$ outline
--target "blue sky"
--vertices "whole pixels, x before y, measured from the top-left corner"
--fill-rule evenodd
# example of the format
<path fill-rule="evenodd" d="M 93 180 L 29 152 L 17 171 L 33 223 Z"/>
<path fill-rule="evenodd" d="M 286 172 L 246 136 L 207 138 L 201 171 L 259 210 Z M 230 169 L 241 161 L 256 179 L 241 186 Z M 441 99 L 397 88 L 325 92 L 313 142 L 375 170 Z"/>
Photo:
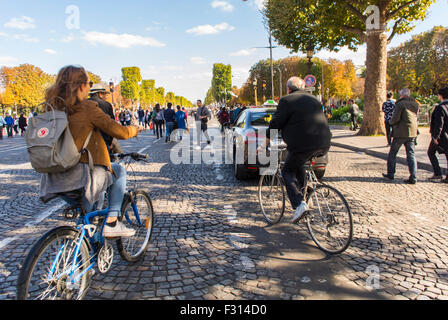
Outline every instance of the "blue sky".
<path fill-rule="evenodd" d="M 156 79 L 156 84 L 185 97 L 193 101 L 204 96 L 210 85 L 212 65 L 217 62 L 232 64 L 234 84 L 239 86 L 247 80 L 249 68 L 258 61 L 269 56 L 268 49 L 252 49 L 269 44 L 259 9 L 260 0 L 249 0 L 245 2 L 238 0 L 136 0 L 121 1 L 53 0 L 0 0 L 0 65 L 14 66 L 23 63 L 30 63 L 40 67 L 46 72 L 55 74 L 63 66 L 69 64 L 79 64 L 102 77 L 104 81 L 120 81 L 122 66 L 140 66 L 144 79 Z M 414 31 L 406 35 L 396 37 L 390 46 L 395 46 L 409 39 L 412 35 L 426 31 L 437 25 L 447 26 L 448 0 L 438 0 L 431 8 L 427 21 L 418 23 Z M 317 56 L 324 58 L 352 59 L 357 65 L 363 64 L 365 57 L 365 46 L 356 53 L 346 50 L 336 53 L 322 52 Z M 291 53 L 285 48 L 274 49 L 274 59 L 287 57 Z M 72 11 L 70 5 L 79 10 L 79 26 L 76 17 L 77 11 Z"/>

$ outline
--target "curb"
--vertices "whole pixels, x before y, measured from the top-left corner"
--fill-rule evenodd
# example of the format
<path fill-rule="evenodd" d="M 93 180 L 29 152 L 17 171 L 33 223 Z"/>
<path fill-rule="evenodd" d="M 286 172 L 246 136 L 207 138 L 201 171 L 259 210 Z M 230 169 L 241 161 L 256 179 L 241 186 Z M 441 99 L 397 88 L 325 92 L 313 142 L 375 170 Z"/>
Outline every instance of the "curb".
<path fill-rule="evenodd" d="M 353 146 L 335 142 L 332 142 L 332 146 L 350 150 L 356 152 L 361 152 L 374 157 L 382 159 L 387 161 L 388 157 L 388 154 L 382 153 L 383 152 L 374 151 Z M 417 160 L 417 165 L 418 169 L 421 169 L 433 173 L 433 170 L 432 165 L 418 161 Z M 397 163 L 399 163 L 407 166 L 408 164 L 406 158 L 401 157 L 397 156 Z M 442 168 L 445 171 L 445 175 L 447 170 Z"/>

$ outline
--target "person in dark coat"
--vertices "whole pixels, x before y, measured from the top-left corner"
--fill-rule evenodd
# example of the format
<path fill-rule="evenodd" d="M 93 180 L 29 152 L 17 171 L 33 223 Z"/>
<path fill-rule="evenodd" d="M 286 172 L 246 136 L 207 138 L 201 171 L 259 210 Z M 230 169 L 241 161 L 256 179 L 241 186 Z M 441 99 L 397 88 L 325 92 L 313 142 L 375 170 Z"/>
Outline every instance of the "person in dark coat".
<path fill-rule="evenodd" d="M 99 84 L 95 84 L 92 88 L 90 92 L 90 99 L 88 100 L 98 103 L 99 108 L 106 114 L 111 117 L 111 119 L 115 121 L 115 117 L 112 105 L 108 102 L 106 100 L 109 93 L 103 85 Z M 112 146 L 113 138 L 102 131 L 101 133 L 107 146 L 109 151 Z"/>
<path fill-rule="evenodd" d="M 432 139 L 428 151 L 428 155 L 433 167 L 434 171 L 434 176 L 429 179 L 432 180 L 442 180 L 442 173 L 436 153 L 444 153 L 448 164 L 448 86 L 439 90 L 438 94 L 441 102 L 438 106 L 436 106 L 432 114 L 431 121 L 431 125 L 430 130 Z M 447 178 L 441 181 L 448 184 L 448 173 Z"/>
<path fill-rule="evenodd" d="M 304 199 L 304 192 L 306 175 L 305 164 L 314 156 L 326 154 L 330 150 L 332 135 L 329 126 L 321 105 L 320 101 L 310 94 L 304 91 L 305 85 L 304 80 L 298 77 L 294 77 L 288 80 L 288 95 L 282 98 L 279 103 L 278 108 L 271 121 L 267 133 L 266 145 L 269 145 L 271 136 L 271 130 L 279 130 L 285 143 L 287 144 L 288 154 L 282 173 L 286 186 L 289 199 L 294 210 L 296 210 L 293 220 L 295 224 L 309 209 Z"/>
<path fill-rule="evenodd" d="M 410 178 L 404 182 L 412 185 L 417 183 L 417 161 L 415 155 L 415 145 L 418 134 L 418 120 L 419 105 L 416 100 L 411 97 L 411 93 L 409 89 L 402 89 L 400 93 L 400 98 L 396 103 L 395 109 L 390 124 L 392 127 L 392 135 L 393 139 L 388 158 L 387 166 L 388 170 L 387 174 L 383 174 L 384 177 L 390 180 L 394 180 L 396 169 L 396 157 L 402 145 L 405 145 L 409 170 L 410 172 Z"/>
<path fill-rule="evenodd" d="M 27 119 L 23 116 L 25 115 L 21 114 L 18 121 L 18 125 L 21 131 L 21 136 L 23 136 L 26 130 L 27 124 Z"/>

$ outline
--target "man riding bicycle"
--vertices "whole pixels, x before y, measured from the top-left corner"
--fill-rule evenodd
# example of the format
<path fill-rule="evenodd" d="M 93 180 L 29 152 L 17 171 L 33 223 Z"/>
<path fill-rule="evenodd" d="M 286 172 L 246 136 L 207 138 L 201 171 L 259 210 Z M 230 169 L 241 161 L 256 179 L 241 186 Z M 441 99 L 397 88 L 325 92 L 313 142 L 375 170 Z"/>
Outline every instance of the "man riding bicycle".
<path fill-rule="evenodd" d="M 304 200 L 304 193 L 306 174 L 305 164 L 312 158 L 318 155 L 326 154 L 330 148 L 332 135 L 329 128 L 328 122 L 322 110 L 321 103 L 313 96 L 304 90 L 305 86 L 304 80 L 298 77 L 292 77 L 287 81 L 288 95 L 282 98 L 279 103 L 278 108 L 273 118 L 267 131 L 265 144 L 262 148 L 270 145 L 271 130 L 279 130 L 283 139 L 287 145 L 288 155 L 282 170 L 282 174 L 286 187 L 288 196 L 292 206 L 295 211 L 293 223 L 298 222 L 309 209 L 307 204 Z"/>

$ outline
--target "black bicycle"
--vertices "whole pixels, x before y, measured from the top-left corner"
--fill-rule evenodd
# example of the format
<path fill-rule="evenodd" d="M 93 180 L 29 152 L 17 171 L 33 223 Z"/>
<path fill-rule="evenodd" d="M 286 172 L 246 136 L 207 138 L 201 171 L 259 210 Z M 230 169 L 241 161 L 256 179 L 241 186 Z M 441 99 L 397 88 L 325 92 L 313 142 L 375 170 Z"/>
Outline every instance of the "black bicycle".
<path fill-rule="evenodd" d="M 352 240 L 353 234 L 353 222 L 350 208 L 344 196 L 334 187 L 321 183 L 312 169 L 312 166 L 319 155 L 316 154 L 306 165 L 306 179 L 304 197 L 309 207 L 309 210 L 298 223 L 305 220 L 309 232 L 313 240 L 320 249 L 329 254 L 339 254 L 345 251 L 349 246 Z M 260 177 L 258 192 L 259 202 L 264 216 L 267 222 L 271 224 L 277 224 L 282 218 L 285 212 L 286 206 L 286 187 L 281 172 L 287 152 L 286 147 L 278 147 L 277 151 L 271 148 L 271 152 L 279 152 L 279 163 L 276 172 L 267 172 Z"/>

